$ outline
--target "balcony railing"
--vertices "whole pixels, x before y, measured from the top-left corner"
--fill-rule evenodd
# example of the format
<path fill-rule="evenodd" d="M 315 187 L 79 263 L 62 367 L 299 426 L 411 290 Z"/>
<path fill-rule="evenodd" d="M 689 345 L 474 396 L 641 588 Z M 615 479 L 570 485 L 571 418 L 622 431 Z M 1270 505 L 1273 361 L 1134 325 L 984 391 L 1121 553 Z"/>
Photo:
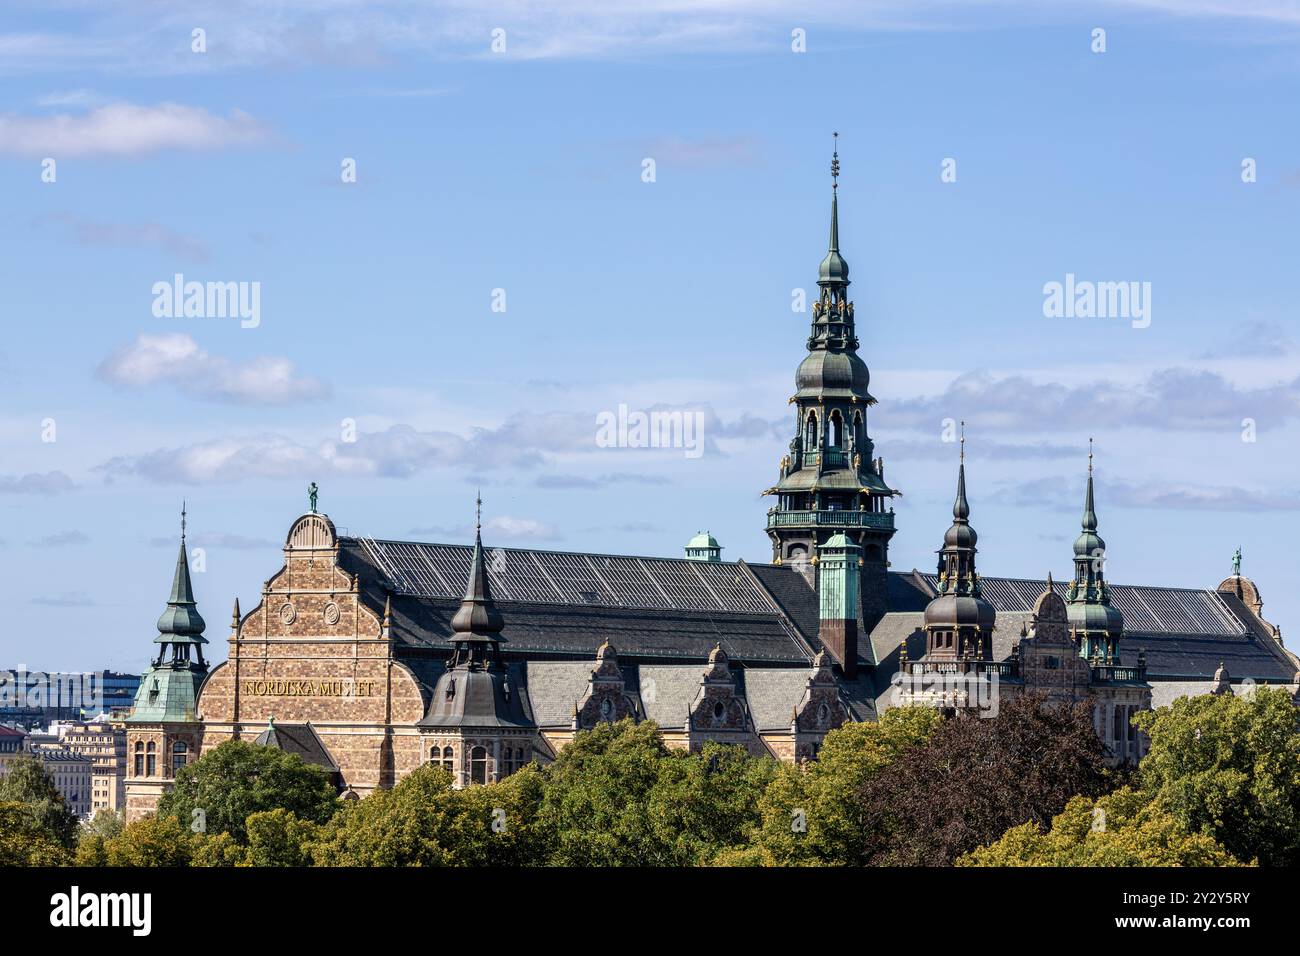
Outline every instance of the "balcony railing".
<path fill-rule="evenodd" d="M 927 673 L 948 674 L 996 673 L 1000 679 L 1018 679 L 1020 675 L 1019 660 L 989 661 L 974 659 L 957 659 L 955 660 L 923 661 L 912 661 L 903 666 L 907 673 L 917 677 Z"/>
<path fill-rule="evenodd" d="M 767 527 L 806 527 L 819 526 L 858 527 L 882 530 L 894 530 L 894 516 L 892 512 L 872 512 L 848 510 L 784 511 L 773 509 L 768 512 Z"/>
<path fill-rule="evenodd" d="M 1110 664 L 1097 664 L 1092 666 L 1092 682 L 1097 683 L 1141 683 L 1146 681 L 1146 667 L 1141 665 L 1137 666 L 1125 666 Z"/>

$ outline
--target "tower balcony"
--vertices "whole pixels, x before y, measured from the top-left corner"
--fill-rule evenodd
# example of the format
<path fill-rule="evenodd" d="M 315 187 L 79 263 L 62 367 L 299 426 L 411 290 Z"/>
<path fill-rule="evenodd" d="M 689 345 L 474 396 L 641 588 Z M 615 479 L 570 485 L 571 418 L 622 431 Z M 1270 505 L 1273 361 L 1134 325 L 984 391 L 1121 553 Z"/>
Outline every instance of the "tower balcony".
<path fill-rule="evenodd" d="M 1093 684 L 1124 684 L 1135 683 L 1140 684 L 1146 682 L 1146 664 L 1142 662 L 1135 666 L 1131 666 L 1115 664 L 1095 663 L 1091 665 L 1091 679 Z"/>
<path fill-rule="evenodd" d="M 874 512 L 847 510 L 824 510 L 784 511 L 773 508 L 769 510 L 767 525 L 768 529 L 795 527 L 822 527 L 863 528 L 894 532 L 894 514 L 890 512 Z"/>

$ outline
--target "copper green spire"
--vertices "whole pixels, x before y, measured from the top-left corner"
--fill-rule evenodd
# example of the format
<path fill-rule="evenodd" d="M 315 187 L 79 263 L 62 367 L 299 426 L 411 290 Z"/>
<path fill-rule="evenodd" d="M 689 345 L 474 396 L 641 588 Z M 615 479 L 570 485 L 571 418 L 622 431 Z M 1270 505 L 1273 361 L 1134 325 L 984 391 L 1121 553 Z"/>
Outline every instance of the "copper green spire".
<path fill-rule="evenodd" d="M 833 183 L 831 221 L 828 253 L 820 265 L 818 284 L 823 286 L 834 285 L 843 288 L 849 284 L 849 266 L 839 253 L 838 214 L 837 202 L 839 166 L 837 147 L 838 132 L 834 132 L 836 144 L 831 165 Z"/>
<path fill-rule="evenodd" d="M 193 643 L 207 643 L 202 636 L 206 624 L 197 610 L 190 574 L 185 540 L 186 530 L 186 511 L 183 503 L 181 526 L 182 530 L 179 550 L 175 568 L 173 582 L 167 606 L 158 621 L 159 636 L 154 642 L 163 644 L 180 642 Z"/>
<path fill-rule="evenodd" d="M 1081 656 L 1089 660 L 1097 659 L 1119 664 L 1119 642 L 1123 627 L 1123 616 L 1120 610 L 1112 605 L 1104 568 L 1106 553 L 1105 542 L 1097 532 L 1098 522 L 1095 509 L 1092 438 L 1090 439 L 1088 472 L 1081 532 L 1074 544 L 1074 577 L 1067 591 L 1067 611 L 1071 626 L 1079 642 Z"/>
<path fill-rule="evenodd" d="M 961 430 L 957 495 L 954 503 L 953 514 L 955 520 L 962 523 L 966 522 L 970 514 L 970 508 L 967 500 L 964 467 L 964 421 L 961 421 Z"/>

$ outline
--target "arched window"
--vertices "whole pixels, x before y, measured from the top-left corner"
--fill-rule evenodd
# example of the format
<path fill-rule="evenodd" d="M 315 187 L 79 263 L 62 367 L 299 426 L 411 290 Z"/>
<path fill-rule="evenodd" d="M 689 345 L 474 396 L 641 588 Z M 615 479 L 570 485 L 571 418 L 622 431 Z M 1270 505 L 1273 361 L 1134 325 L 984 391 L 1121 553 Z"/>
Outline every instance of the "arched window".
<path fill-rule="evenodd" d="M 171 767 L 173 777 L 182 768 L 186 765 L 188 758 L 188 745 L 182 741 L 175 741 L 172 746 L 172 758 Z"/>
<path fill-rule="evenodd" d="M 139 777 L 144 775 L 144 746 L 142 742 L 137 741 L 134 746 L 134 776 Z"/>
<path fill-rule="evenodd" d="M 843 447 L 843 422 L 839 410 L 832 412 L 828 422 L 829 428 L 828 447 L 837 449 Z"/>
<path fill-rule="evenodd" d="M 806 423 L 805 440 L 805 449 L 810 451 L 815 450 L 818 446 L 818 422 L 816 412 L 810 412 Z"/>
<path fill-rule="evenodd" d="M 146 776 L 153 777 L 157 775 L 156 754 L 156 744 L 151 741 L 146 746 Z"/>
<path fill-rule="evenodd" d="M 486 749 L 480 745 L 472 748 L 470 756 L 471 770 L 470 779 L 473 784 L 485 784 L 487 780 L 487 772 L 488 758 Z"/>
<path fill-rule="evenodd" d="M 863 445 L 864 434 L 863 423 L 863 417 L 861 411 L 857 411 L 854 415 L 853 422 L 853 434 L 855 446 L 859 448 Z"/>
<path fill-rule="evenodd" d="M 454 752 L 452 747 L 449 745 L 442 748 L 442 760 L 441 764 L 443 768 L 454 775 L 455 770 L 454 757 Z"/>

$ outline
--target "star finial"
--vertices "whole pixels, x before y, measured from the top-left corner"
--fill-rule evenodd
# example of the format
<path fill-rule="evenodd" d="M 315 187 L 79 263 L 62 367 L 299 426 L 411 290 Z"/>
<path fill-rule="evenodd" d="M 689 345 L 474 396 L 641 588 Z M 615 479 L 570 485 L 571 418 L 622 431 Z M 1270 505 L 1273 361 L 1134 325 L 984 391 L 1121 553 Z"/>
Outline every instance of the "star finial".
<path fill-rule="evenodd" d="M 833 157 L 831 167 L 833 182 L 833 190 L 837 190 L 838 185 L 837 181 L 840 169 L 837 147 L 838 139 L 838 131 L 833 132 Z"/>
<path fill-rule="evenodd" d="M 964 464 L 964 447 L 965 443 L 964 426 L 965 425 L 964 420 L 960 422 L 961 429 L 960 444 L 960 461 Z"/>
<path fill-rule="evenodd" d="M 183 499 L 181 518 L 182 541 L 184 541 L 186 536 L 187 515 L 186 508 L 186 501 Z"/>
<path fill-rule="evenodd" d="M 1093 438 L 1089 437 L 1089 453 L 1088 457 L 1089 461 L 1088 468 L 1090 476 L 1093 472 Z"/>

